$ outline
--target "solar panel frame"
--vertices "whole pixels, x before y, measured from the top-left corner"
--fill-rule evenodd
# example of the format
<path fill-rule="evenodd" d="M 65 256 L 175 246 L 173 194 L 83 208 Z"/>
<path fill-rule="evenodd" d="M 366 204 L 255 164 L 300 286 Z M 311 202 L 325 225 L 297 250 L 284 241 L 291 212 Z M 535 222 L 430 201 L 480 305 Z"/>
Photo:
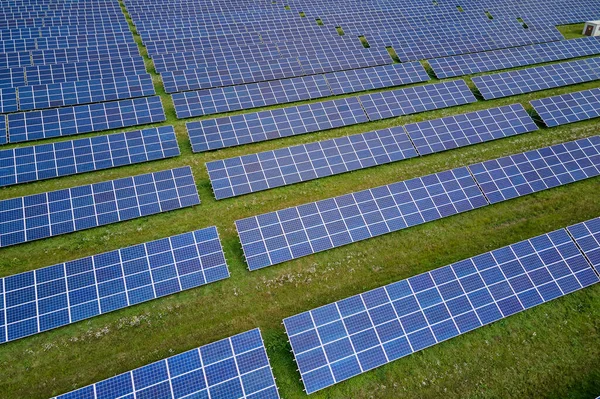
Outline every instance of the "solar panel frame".
<path fill-rule="evenodd" d="M 549 127 L 553 127 L 561 125 L 595 118 L 600 116 L 600 87 L 595 89 L 580 91 L 531 101 L 530 103 L 546 125 Z"/>
<path fill-rule="evenodd" d="M 215 282 L 229 277 L 229 272 L 217 230 L 215 226 L 148 242 L 1 278 L 0 283 L 4 289 L 2 296 L 5 317 L 0 325 L 0 344 L 52 329 L 185 290 Z"/>
<path fill-rule="evenodd" d="M 367 122 L 368 120 L 357 98 L 352 97 L 347 98 L 259 112 L 186 123 L 189 138 L 194 152 L 200 152 L 285 137 Z"/>
<path fill-rule="evenodd" d="M 306 204 L 236 221 L 236 226 L 248 267 L 252 271 L 315 253 L 384 234 L 488 205 L 487 201 L 466 167 L 462 167 L 430 175 L 328 199 Z"/>
<path fill-rule="evenodd" d="M 206 165 L 213 190 L 217 200 L 241 195 L 333 175 L 418 156 L 409 138 L 401 126 L 371 132 L 311 143 L 221 160 L 207 162 Z"/>
<path fill-rule="evenodd" d="M 568 142 L 505 157 L 470 165 L 469 169 L 488 200 L 491 204 L 558 186 L 600 175 L 600 136 L 594 136 L 587 138 Z"/>
<path fill-rule="evenodd" d="M 173 126 L 163 126 L 159 127 L 74 140 L 5 150 L 0 150 L 0 187 L 65 176 L 155 160 L 178 156 L 180 153 Z"/>
<path fill-rule="evenodd" d="M 279 399 L 279 395 L 261 334 L 258 328 L 156 362 L 66 394 L 58 396 L 52 399 L 70 399 L 83 397 L 91 399 L 101 399 L 110 396 L 122 398 L 147 398 L 165 395 L 169 397 L 234 397 L 242 399 Z"/>
<path fill-rule="evenodd" d="M 200 203 L 190 166 L 113 180 L 55 191 L 8 199 L 0 201 L 0 247 L 4 247 L 91 228 L 195 205 Z"/>
<path fill-rule="evenodd" d="M 166 120 L 160 97 L 154 96 L 103 103 L 97 103 L 93 104 L 8 114 L 8 128 L 9 142 L 14 143 L 56 137 L 66 136 L 152 123 L 161 122 Z"/>
<path fill-rule="evenodd" d="M 284 319 L 284 323 L 307 394 L 314 392 L 459 335 L 596 283 L 599 279 L 565 230 L 561 229 L 381 287 Z"/>

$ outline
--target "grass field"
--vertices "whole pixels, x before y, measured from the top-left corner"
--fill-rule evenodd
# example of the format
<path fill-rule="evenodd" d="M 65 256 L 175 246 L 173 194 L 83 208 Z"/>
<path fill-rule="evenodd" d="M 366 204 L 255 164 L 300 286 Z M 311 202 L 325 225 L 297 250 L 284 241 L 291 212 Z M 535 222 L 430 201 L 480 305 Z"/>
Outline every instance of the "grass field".
<path fill-rule="evenodd" d="M 231 272 L 230 279 L 122 310 L 0 346 L 0 399 L 46 398 L 81 387 L 146 364 L 255 327 L 261 327 L 282 399 L 305 398 L 281 321 L 285 317 L 490 250 L 595 217 L 600 216 L 600 178 L 591 179 L 487 207 L 254 272 L 247 271 L 233 221 L 245 217 L 444 170 L 552 144 L 600 134 L 598 121 L 589 121 L 523 135 L 218 202 L 214 200 L 204 164 L 208 161 L 334 137 L 519 102 L 527 106 L 530 100 L 600 86 L 595 82 L 398 118 L 200 154 L 192 154 L 183 121 L 176 119 L 171 99 L 165 95 L 157 75 L 153 75 L 170 123 L 175 126 L 182 155 L 172 159 L 0 189 L 0 200 L 186 165 L 192 167 L 202 202 L 199 206 L 2 249 L 0 253 L 0 273 L 1 277 L 212 225 L 218 226 Z M 433 347 L 310 396 L 316 398 L 592 398 L 600 395 L 600 285 L 596 285 Z M 572 38 L 580 28 L 569 26 L 562 31 Z"/>

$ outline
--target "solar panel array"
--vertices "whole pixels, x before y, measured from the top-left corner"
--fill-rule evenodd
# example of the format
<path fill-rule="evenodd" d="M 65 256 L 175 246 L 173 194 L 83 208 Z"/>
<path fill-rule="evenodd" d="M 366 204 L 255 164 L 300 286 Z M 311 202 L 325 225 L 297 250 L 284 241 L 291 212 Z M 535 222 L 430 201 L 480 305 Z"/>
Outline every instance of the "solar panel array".
<path fill-rule="evenodd" d="M 582 223 L 581 223 L 568 227 L 569 232 L 579 247 L 598 274 L 600 275 L 600 218 L 595 218 Z"/>
<path fill-rule="evenodd" d="M 580 57 L 600 54 L 600 40 L 596 37 L 585 37 L 570 40 L 566 40 L 497 50 L 492 51 L 459 55 L 451 57 L 430 59 L 428 62 L 438 78 L 446 78 L 510 68 Z"/>
<path fill-rule="evenodd" d="M 69 141 L 3 150 L 0 150 L 0 187 L 87 172 L 172 157 L 180 155 L 173 126 L 163 126 L 158 128 L 154 128 Z"/>
<path fill-rule="evenodd" d="M 505 106 L 427 121 L 324 141 L 316 142 L 210 162 L 206 164 L 216 198 L 221 199 L 296 183 L 397 161 L 404 159 L 533 131 L 538 128 L 521 104 Z"/>
<path fill-rule="evenodd" d="M 471 78 L 474 84 L 486 100 L 558 87 L 591 81 L 600 79 L 600 58 L 586 59 L 542 66 L 495 74 L 475 77 Z"/>
<path fill-rule="evenodd" d="M 9 199 L 0 201 L 0 247 L 8 246 L 113 223 L 200 204 L 193 176 L 189 166 L 168 170 L 50 192 Z"/>
<path fill-rule="evenodd" d="M 468 167 L 490 203 L 495 203 L 539 191 L 580 180 L 600 175 L 600 136 L 591 137 L 526 152 L 521 154 L 513 155 L 472 165 Z"/>
<path fill-rule="evenodd" d="M 228 398 L 251 399 L 278 399 L 279 396 L 259 328 L 254 329 L 159 361 L 77 390 L 70 393 L 58 396 L 53 399 L 63 399 L 84 398 L 88 399 L 119 398 Z"/>
<path fill-rule="evenodd" d="M 255 270 L 314 253 L 395 231 L 487 205 L 487 202 L 467 169 L 463 167 L 443 172 L 299 206 L 236 221 L 236 225 L 249 269 Z"/>
<path fill-rule="evenodd" d="M 564 228 L 406 279 L 287 318 L 284 322 L 307 394 L 309 394 L 464 333 L 596 283 L 600 280 Z"/>
<path fill-rule="evenodd" d="M 593 89 L 559 95 L 529 102 L 548 127 L 553 127 L 574 122 L 595 118 L 600 116 L 600 88 Z"/>
<path fill-rule="evenodd" d="M 227 278 L 229 274 L 216 228 L 211 227 L 55 265 L 2 278 L 0 284 L 5 289 L 1 295 L 5 317 L 0 325 L 0 343 L 14 340 L 136 304 Z"/>

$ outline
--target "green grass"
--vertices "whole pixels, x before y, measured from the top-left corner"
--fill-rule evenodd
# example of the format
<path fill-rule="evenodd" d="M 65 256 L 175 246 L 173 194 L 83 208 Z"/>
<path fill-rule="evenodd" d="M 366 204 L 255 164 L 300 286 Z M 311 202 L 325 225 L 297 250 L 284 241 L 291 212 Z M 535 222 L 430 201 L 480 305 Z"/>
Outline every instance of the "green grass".
<path fill-rule="evenodd" d="M 192 167 L 202 202 L 199 206 L 7 248 L 0 250 L 0 276 L 5 276 L 216 224 L 221 235 L 231 273 L 230 279 L 122 310 L 0 346 L 0 399 L 45 398 L 81 387 L 146 364 L 248 329 L 261 327 L 282 398 L 305 398 L 281 322 L 284 317 L 475 255 L 600 215 L 600 179 L 596 178 L 538 193 L 293 261 L 252 273 L 247 271 L 233 221 L 245 217 L 423 175 L 544 146 L 598 134 L 598 121 L 587 121 L 469 147 L 218 202 L 213 198 L 204 163 L 213 160 L 477 110 L 596 87 L 596 82 L 398 118 L 200 154 L 192 154 L 184 122 L 176 119 L 170 96 L 165 95 L 157 75 L 153 76 L 167 113 L 167 124 L 175 125 L 182 156 L 172 159 L 0 189 L 1 199 L 48 191 L 185 165 Z M 600 394 L 600 284 L 461 336 L 352 379 L 311 396 L 317 398 L 591 398 Z"/>
<path fill-rule="evenodd" d="M 557 28 L 563 35 L 566 39 L 570 39 L 584 37 L 583 33 L 584 23 L 581 23 L 577 24 L 573 24 L 557 26 Z"/>

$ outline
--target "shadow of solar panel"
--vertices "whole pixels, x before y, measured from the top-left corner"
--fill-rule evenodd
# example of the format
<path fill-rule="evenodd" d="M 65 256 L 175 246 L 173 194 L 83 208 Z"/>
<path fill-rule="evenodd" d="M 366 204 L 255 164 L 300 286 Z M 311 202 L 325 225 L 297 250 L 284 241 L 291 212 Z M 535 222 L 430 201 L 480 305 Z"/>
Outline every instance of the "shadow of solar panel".
<path fill-rule="evenodd" d="M 547 62 L 600 54 L 600 41 L 595 37 L 584 37 L 575 39 L 503 49 L 486 52 L 481 52 L 428 60 L 431 67 L 438 78 L 446 78 L 523 66 Z"/>
<path fill-rule="evenodd" d="M 119 179 L 83 186 L 0 201 L 0 248 L 21 243 L 109 224 L 195 205 L 200 203 L 190 166 Z"/>
<path fill-rule="evenodd" d="M 363 95 L 358 97 L 366 112 L 371 121 L 393 117 L 416 113 L 470 103 L 478 101 L 463 80 L 453 81 L 426 85 L 377 93 Z"/>
<path fill-rule="evenodd" d="M 250 270 L 255 270 L 297 258 L 384 234 L 488 205 L 488 203 L 471 176 L 467 168 L 463 167 L 426 176 L 286 209 L 236 221 L 236 225 L 246 260 Z"/>
<path fill-rule="evenodd" d="M 20 87 L 18 88 L 19 104 L 19 109 L 23 111 L 101 102 L 127 99 L 132 98 L 150 96 L 156 94 L 150 74 L 144 74 L 100 79 Z"/>
<path fill-rule="evenodd" d="M 595 118 L 600 116 L 600 88 L 594 89 L 560 95 L 532 101 L 530 103 L 548 127 L 553 127 L 574 122 Z"/>
<path fill-rule="evenodd" d="M 600 218 L 596 218 L 568 227 L 567 229 L 592 266 L 595 269 L 596 273 L 600 275 Z"/>
<path fill-rule="evenodd" d="M 0 89 L 0 114 L 5 113 L 14 112 L 18 111 L 17 97 L 16 88 L 6 88 L 4 89 Z"/>
<path fill-rule="evenodd" d="M 521 104 L 513 104 L 511 105 L 464 114 L 410 124 L 404 126 L 407 132 L 420 155 L 428 154 L 511 136 L 533 131 L 539 128 Z"/>
<path fill-rule="evenodd" d="M 319 75 L 310 76 L 256 83 L 197 91 L 178 93 L 172 95 L 176 113 L 179 119 L 244 109 L 248 109 L 271 105 L 280 104 L 331 96 L 331 92 L 324 77 Z"/>
<path fill-rule="evenodd" d="M 542 66 L 489 75 L 473 77 L 472 81 L 486 100 L 510 96 L 518 94 L 527 93 L 546 89 L 571 85 L 600 79 L 600 58 L 586 59 Z"/>
<path fill-rule="evenodd" d="M 4 299 L 6 320 L 0 323 L 0 342 L 11 341 L 150 300 L 224 279 L 230 277 L 216 227 L 199 230 L 51 266 L 2 278 L 4 294 L 0 294 Z"/>
<path fill-rule="evenodd" d="M 0 69 L 0 90 L 4 89 L 13 88 L 21 86 L 25 86 L 25 73 L 24 68 L 15 67 L 17 68 L 8 68 Z"/>
<path fill-rule="evenodd" d="M 254 399 L 278 399 L 279 395 L 259 329 L 255 329 L 171 357 L 60 396 L 53 399 L 70 399 L 83 398 L 87 399 L 122 398 L 225 398 Z"/>
<path fill-rule="evenodd" d="M 0 115 L 0 145 L 5 144 L 8 142 L 7 132 L 6 125 L 6 118 L 4 115 Z"/>
<path fill-rule="evenodd" d="M 415 63 L 395 64 L 330 73 L 326 74 L 325 77 L 332 90 L 333 94 L 337 95 L 381 88 L 404 85 L 412 83 L 422 82 L 430 80 L 429 76 L 422 65 L 416 61 Z"/>
<path fill-rule="evenodd" d="M 436 344 L 514 314 L 597 283 L 599 279 L 566 231 L 561 229 L 406 279 L 287 318 L 284 323 L 306 391 L 309 394 Z"/>
<path fill-rule="evenodd" d="M 357 98 L 347 98 L 335 100 L 246 114 L 186 123 L 186 126 L 194 152 L 201 152 L 221 148 L 291 136 L 361 123 L 368 121 L 363 109 Z"/>
<path fill-rule="evenodd" d="M 214 193 L 217 200 L 310 180 L 414 157 L 418 155 L 402 127 L 391 128 L 302 145 L 210 162 L 206 164 Z"/>
<path fill-rule="evenodd" d="M 484 162 L 468 166 L 471 172 L 490 203 L 495 203 L 577 181 L 600 175 L 600 136 L 593 137 L 577 140 Z"/>
<path fill-rule="evenodd" d="M 104 169 L 178 156 L 180 154 L 173 126 L 164 126 L 157 128 L 150 128 L 142 130 L 48 144 L 4 150 L 0 150 L 0 187 L 17 184 Z"/>
<path fill-rule="evenodd" d="M 139 125 L 165 121 L 166 119 L 160 98 L 159 96 L 150 97 L 95 104 L 10 114 L 8 118 L 8 133 L 10 142 L 22 142 L 54 137 L 65 136 Z"/>

